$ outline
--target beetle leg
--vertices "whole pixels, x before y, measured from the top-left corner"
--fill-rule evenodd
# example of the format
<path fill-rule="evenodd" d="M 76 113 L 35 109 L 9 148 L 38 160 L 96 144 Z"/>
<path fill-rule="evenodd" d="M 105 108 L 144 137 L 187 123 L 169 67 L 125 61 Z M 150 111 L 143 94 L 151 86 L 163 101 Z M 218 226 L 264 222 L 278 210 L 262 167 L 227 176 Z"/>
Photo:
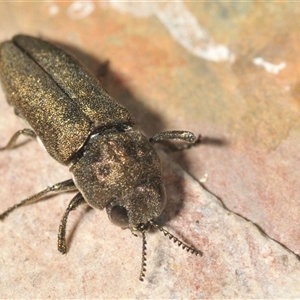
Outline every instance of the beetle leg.
<path fill-rule="evenodd" d="M 0 215 L 0 220 L 4 220 L 11 212 L 20 207 L 34 203 L 38 201 L 44 196 L 50 192 L 64 192 L 68 191 L 75 190 L 77 189 L 72 179 L 70 179 L 56 184 L 52 186 L 48 187 L 40 192 L 33 195 L 14 205 L 1 214 Z"/>
<path fill-rule="evenodd" d="M 31 129 L 27 128 L 20 130 L 15 133 L 11 138 L 5 147 L 0 147 L 0 151 L 6 150 L 14 148 L 16 141 L 20 135 L 23 135 L 28 136 L 32 138 L 36 139 L 37 137 L 36 133 Z"/>
<path fill-rule="evenodd" d="M 153 144 L 156 143 L 160 143 L 166 146 L 172 151 L 181 151 L 187 149 L 188 149 L 201 143 L 201 135 L 199 135 L 197 139 L 194 134 L 192 132 L 186 131 L 165 131 L 167 132 L 162 132 L 154 135 L 154 136 L 149 139 L 149 142 Z M 170 140 L 181 140 L 187 142 L 188 144 L 180 146 L 177 146 L 170 142 Z"/>
<path fill-rule="evenodd" d="M 61 220 L 58 233 L 58 250 L 63 254 L 65 254 L 67 251 L 66 240 L 66 229 L 67 221 L 69 214 L 71 211 L 76 209 L 79 205 L 86 204 L 86 202 L 83 197 L 79 192 L 70 202 Z"/>

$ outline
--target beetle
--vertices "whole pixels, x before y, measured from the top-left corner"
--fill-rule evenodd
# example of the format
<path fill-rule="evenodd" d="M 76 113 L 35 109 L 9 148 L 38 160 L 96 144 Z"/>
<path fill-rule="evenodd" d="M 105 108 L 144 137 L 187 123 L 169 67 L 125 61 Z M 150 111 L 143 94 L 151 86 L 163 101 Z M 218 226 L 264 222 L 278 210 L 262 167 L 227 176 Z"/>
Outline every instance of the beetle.
<path fill-rule="evenodd" d="M 159 158 L 153 147 L 154 143 L 170 143 L 170 140 L 181 140 L 190 145 L 195 145 L 201 140 L 189 131 L 169 131 L 158 133 L 148 140 L 141 132 L 133 129 L 134 119 L 126 109 L 110 97 L 99 82 L 72 56 L 53 44 L 38 38 L 25 35 L 15 35 L 13 39 L 0 45 L 0 79 L 9 104 L 13 106 L 16 114 L 28 123 L 30 127 L 16 132 L 5 147 L 0 148 L 1 151 L 13 148 L 19 136 L 24 135 L 40 141 L 51 157 L 63 165 L 68 166 L 73 178 L 55 184 L 9 208 L 0 215 L 0 219 L 4 220 L 16 208 L 36 202 L 50 192 L 64 192 L 74 190 L 79 191 L 70 202 L 61 220 L 58 233 L 58 250 L 63 254 L 67 253 L 66 232 L 67 220 L 70 212 L 85 203 L 98 210 L 106 209 L 108 216 L 112 223 L 124 229 L 128 227 L 133 234 L 141 233 L 143 241 L 142 252 L 142 266 L 139 279 L 143 281 L 146 270 L 146 231 L 151 226 L 157 228 L 180 246 L 196 255 L 201 255 L 200 251 L 184 243 L 155 222 L 164 208 L 166 201 L 165 189 L 162 182 L 161 165 Z"/>

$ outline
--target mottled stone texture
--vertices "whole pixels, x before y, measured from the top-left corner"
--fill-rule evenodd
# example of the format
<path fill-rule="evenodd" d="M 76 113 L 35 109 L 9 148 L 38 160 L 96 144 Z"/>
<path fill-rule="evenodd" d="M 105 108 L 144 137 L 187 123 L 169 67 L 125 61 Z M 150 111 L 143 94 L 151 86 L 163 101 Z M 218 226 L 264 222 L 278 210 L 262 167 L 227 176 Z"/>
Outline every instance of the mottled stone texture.
<path fill-rule="evenodd" d="M 0 3 L 0 29 L 0 41 L 8 40 L 17 33 L 24 33 L 43 37 L 59 43 L 82 60 L 104 83 L 110 94 L 132 112 L 140 129 L 149 136 L 161 130 L 183 129 L 204 135 L 203 145 L 180 153 L 168 153 L 162 148 L 158 151 L 162 159 L 164 179 L 168 195 L 168 205 L 160 220 L 166 222 L 166 228 L 203 252 L 203 257 L 196 257 L 184 252 L 157 231 L 148 233 L 148 254 L 146 279 L 142 284 L 138 279 L 141 262 L 141 240 L 111 224 L 104 212 L 81 208 L 71 213 L 68 234 L 70 251 L 63 257 L 56 249 L 57 230 L 61 216 L 73 194 L 64 194 L 18 210 L 0 224 L 0 298 L 278 298 L 299 297 L 300 253 L 300 229 L 298 220 L 300 215 L 300 79 L 300 7 L 297 3 L 257 2 L 238 3 L 196 2 L 159 3 L 61 2 L 39 3 Z M 11 151 L 0 153 L 0 211 L 49 185 L 69 178 L 68 170 L 54 161 L 33 141 Z M 0 91 L 0 141 L 2 146 L 14 132 L 24 126 L 6 103 L 4 94 Z"/>

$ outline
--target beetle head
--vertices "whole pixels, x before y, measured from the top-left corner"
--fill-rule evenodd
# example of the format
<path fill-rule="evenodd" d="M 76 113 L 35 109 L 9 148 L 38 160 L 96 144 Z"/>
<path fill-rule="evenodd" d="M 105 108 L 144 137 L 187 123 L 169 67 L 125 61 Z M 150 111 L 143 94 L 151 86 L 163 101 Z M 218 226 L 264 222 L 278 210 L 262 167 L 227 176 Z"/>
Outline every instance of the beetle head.
<path fill-rule="evenodd" d="M 146 232 L 148 228 L 152 226 L 158 229 L 180 246 L 190 252 L 197 255 L 201 255 L 201 252 L 185 244 L 162 227 L 156 224 L 154 220 L 158 218 L 164 208 L 166 200 L 165 189 L 161 180 L 161 167 L 159 157 L 145 137 L 139 131 L 127 131 L 122 132 L 95 136 L 91 139 L 84 150 L 83 156 L 72 166 L 70 170 L 73 174 L 73 179 L 77 187 L 88 204 L 97 209 L 102 209 L 106 208 L 108 216 L 112 223 L 122 228 L 129 228 L 133 234 L 140 233 L 143 239 L 142 254 L 142 266 L 140 276 L 142 282 L 146 271 Z"/>
<path fill-rule="evenodd" d="M 133 232 L 138 230 L 139 231 L 150 221 L 159 217 L 166 203 L 166 198 L 164 185 L 161 183 L 159 179 L 157 179 L 150 182 L 139 185 L 132 189 L 132 191 L 128 193 L 124 193 L 122 198 L 116 198 L 107 205 L 106 209 L 110 220 L 116 225 L 122 228 L 129 228 Z"/>

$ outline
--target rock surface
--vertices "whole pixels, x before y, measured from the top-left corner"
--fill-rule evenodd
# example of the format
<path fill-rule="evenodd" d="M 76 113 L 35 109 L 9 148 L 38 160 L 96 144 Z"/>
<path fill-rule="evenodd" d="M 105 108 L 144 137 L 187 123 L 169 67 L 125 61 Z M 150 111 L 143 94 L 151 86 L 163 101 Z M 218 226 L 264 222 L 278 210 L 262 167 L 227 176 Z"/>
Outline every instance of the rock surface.
<path fill-rule="evenodd" d="M 104 213 L 82 207 L 71 214 L 68 226 L 69 252 L 63 257 L 56 249 L 56 240 L 59 221 L 73 194 L 59 195 L 18 210 L 1 223 L 0 240 L 0 298 L 262 298 L 296 298 L 300 296 L 299 272 L 300 236 L 299 218 L 300 212 L 300 121 L 299 117 L 300 81 L 299 37 L 300 7 L 295 3 L 258 2 L 228 3 L 206 2 L 142 3 L 92 2 L 52 2 L 35 3 L 1 2 L 0 10 L 0 41 L 6 41 L 19 32 L 46 38 L 57 42 L 81 59 L 104 84 L 111 95 L 130 110 L 136 119 L 137 127 L 150 136 L 162 130 L 183 129 L 203 134 L 203 144 L 182 153 L 169 153 L 162 148 L 158 150 L 163 161 L 164 179 L 168 195 L 168 205 L 160 220 L 168 230 L 203 251 L 203 257 L 196 257 L 180 249 L 156 230 L 147 234 L 148 253 L 146 278 L 144 284 L 138 281 L 141 261 L 141 240 L 111 224 Z M 68 170 L 54 161 L 33 141 L 13 150 L 0 153 L 0 211 L 49 185 L 69 178 Z M 0 138 L 2 146 L 15 131 L 25 127 L 5 101 L 5 95 L 0 90 Z"/>

